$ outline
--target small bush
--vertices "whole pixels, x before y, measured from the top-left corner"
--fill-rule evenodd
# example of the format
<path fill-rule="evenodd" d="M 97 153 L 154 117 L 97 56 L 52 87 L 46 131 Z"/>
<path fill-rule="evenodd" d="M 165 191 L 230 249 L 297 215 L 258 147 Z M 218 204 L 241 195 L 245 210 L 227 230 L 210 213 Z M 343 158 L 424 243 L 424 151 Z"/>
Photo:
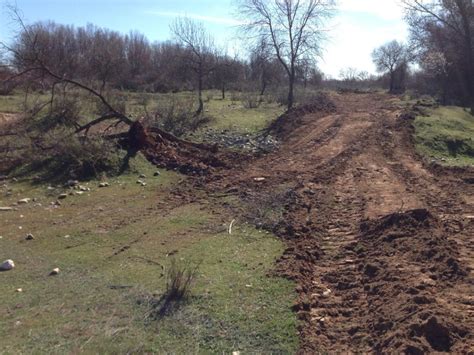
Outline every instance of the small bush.
<path fill-rule="evenodd" d="M 33 173 L 46 180 L 64 180 L 72 177 L 81 178 L 97 177 L 104 173 L 111 174 L 118 173 L 122 160 L 119 147 L 113 142 L 96 135 L 91 135 L 87 137 L 81 137 L 73 134 L 73 130 L 62 128 L 55 128 L 44 134 L 41 139 L 24 136 L 18 136 L 18 140 L 22 141 L 22 149 L 11 150 L 11 154 L 17 162 L 15 172 L 19 175 Z"/>
<path fill-rule="evenodd" d="M 176 259 L 172 259 L 169 267 L 166 274 L 167 279 L 166 290 L 166 298 L 170 301 L 178 302 L 184 299 L 189 295 L 192 284 L 194 281 L 197 274 L 197 267 L 193 267 L 188 264 L 177 264 Z"/>
<path fill-rule="evenodd" d="M 195 131 L 195 130 L 211 121 L 210 117 L 203 114 L 197 115 L 196 112 L 196 106 L 193 98 L 188 98 L 184 99 L 180 98 L 172 97 L 165 101 L 160 102 L 154 114 L 149 123 L 152 125 L 157 125 L 162 129 L 177 136 L 181 136 L 190 131 Z"/>
<path fill-rule="evenodd" d="M 179 263 L 173 258 L 168 269 L 166 271 L 166 291 L 159 299 L 153 298 L 148 298 L 147 302 L 150 306 L 151 310 L 148 316 L 155 319 L 159 319 L 170 314 L 179 307 L 179 306 L 190 294 L 193 285 L 197 275 L 198 266 L 187 263 Z"/>
<path fill-rule="evenodd" d="M 249 109 L 253 109 L 258 108 L 261 102 L 259 95 L 253 92 L 246 92 L 242 94 L 242 102 L 245 108 Z"/>

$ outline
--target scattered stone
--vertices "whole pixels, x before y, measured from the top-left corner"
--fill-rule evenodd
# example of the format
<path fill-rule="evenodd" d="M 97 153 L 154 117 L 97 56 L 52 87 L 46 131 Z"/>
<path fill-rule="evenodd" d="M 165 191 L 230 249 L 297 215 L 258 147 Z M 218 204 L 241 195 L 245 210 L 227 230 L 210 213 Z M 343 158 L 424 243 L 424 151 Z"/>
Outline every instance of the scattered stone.
<path fill-rule="evenodd" d="M 145 182 L 141 180 L 137 180 L 136 183 L 138 184 L 142 184 Z"/>
<path fill-rule="evenodd" d="M 144 174 L 140 174 L 139 177 L 141 179 L 145 179 L 146 177 L 146 175 Z"/>
<path fill-rule="evenodd" d="M 25 198 L 20 200 L 16 203 L 21 204 L 27 204 L 32 200 L 29 198 Z"/>
<path fill-rule="evenodd" d="M 103 182 L 99 184 L 99 188 L 104 188 L 109 186 L 109 183 L 105 182 Z"/>
<path fill-rule="evenodd" d="M 15 266 L 13 260 L 7 260 L 0 264 L 0 271 L 8 271 L 12 270 Z"/>
<path fill-rule="evenodd" d="M 58 199 L 55 203 L 54 201 L 54 206 L 61 206 L 61 204 L 59 200 Z"/>
<path fill-rule="evenodd" d="M 19 293 L 23 292 L 23 289 L 21 288 L 19 288 L 15 290 L 17 291 L 15 292 Z"/>
<path fill-rule="evenodd" d="M 232 355 L 240 355 L 241 354 L 240 351 L 234 351 L 233 350 Z"/>
<path fill-rule="evenodd" d="M 142 186 L 144 187 L 148 185 L 147 184 L 146 182 L 142 182 L 141 185 Z"/>
<path fill-rule="evenodd" d="M 266 178 L 262 177 L 261 177 L 254 178 L 254 181 L 257 182 L 262 182 L 266 180 Z"/>
<path fill-rule="evenodd" d="M 50 272 L 50 276 L 54 276 L 59 274 L 60 270 L 59 268 L 55 268 Z"/>
<path fill-rule="evenodd" d="M 30 233 L 26 235 L 25 240 L 30 241 L 35 239 L 34 235 Z"/>
<path fill-rule="evenodd" d="M 160 171 L 156 171 L 154 174 L 155 178 L 156 177 L 161 175 Z"/>
<path fill-rule="evenodd" d="M 65 239 L 69 239 L 70 237 L 70 235 L 65 235 L 64 237 Z"/>
<path fill-rule="evenodd" d="M 83 186 L 79 186 L 79 190 L 83 192 L 90 191 L 90 188 Z"/>
<path fill-rule="evenodd" d="M 79 181 L 77 180 L 69 180 L 67 183 L 68 186 L 70 187 L 74 187 L 78 185 L 79 185 Z"/>
<path fill-rule="evenodd" d="M 330 296 L 332 292 L 330 289 L 328 289 L 322 293 L 322 297 L 325 297 L 326 298 Z"/>
<path fill-rule="evenodd" d="M 65 199 L 66 199 L 68 195 L 64 193 L 62 195 L 61 193 L 58 197 L 58 200 Z"/>
<path fill-rule="evenodd" d="M 79 195 L 83 195 L 84 193 L 84 191 L 78 191 L 74 194 Z"/>
<path fill-rule="evenodd" d="M 4 212 L 11 211 L 14 209 L 11 207 L 0 207 L 0 212 Z"/>

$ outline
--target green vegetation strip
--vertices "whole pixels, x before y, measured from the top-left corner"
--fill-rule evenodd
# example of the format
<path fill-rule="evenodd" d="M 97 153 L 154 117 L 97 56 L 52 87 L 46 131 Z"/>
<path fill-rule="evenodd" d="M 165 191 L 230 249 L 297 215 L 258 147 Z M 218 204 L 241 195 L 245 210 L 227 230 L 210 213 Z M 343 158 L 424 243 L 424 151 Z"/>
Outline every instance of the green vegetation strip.
<path fill-rule="evenodd" d="M 465 109 L 458 107 L 441 107 L 430 111 L 428 117 L 420 116 L 415 119 L 415 127 L 416 130 L 415 139 L 418 151 L 446 165 L 461 166 L 474 166 L 474 117 L 469 114 Z"/>
<path fill-rule="evenodd" d="M 136 184 L 137 174 L 111 179 L 109 187 L 99 189 L 97 180 L 89 182 L 92 191 L 79 196 L 68 196 L 57 209 L 49 205 L 63 189 L 49 190 L 44 186 L 23 182 L 11 183 L 11 195 L 1 190 L 0 205 L 8 205 L 24 197 L 37 198 L 36 202 L 18 206 L 18 211 L 2 212 L 0 227 L 0 259 L 14 259 L 17 267 L 12 271 L 0 273 L 0 308 L 1 350 L 6 353 L 28 353 L 37 352 L 60 353 L 71 352 L 114 353 L 147 352 L 196 353 L 228 353 L 232 351 L 276 353 L 291 353 L 297 349 L 296 315 L 290 310 L 294 299 L 294 285 L 289 281 L 267 275 L 284 248 L 282 242 L 276 238 L 243 224 L 236 223 L 230 236 L 227 231 L 228 221 L 210 211 L 205 203 L 184 204 L 174 209 L 160 203 L 183 176 L 163 171 L 159 177 L 153 177 L 154 168 L 139 162 L 138 170 L 146 175 L 147 187 Z M 189 298 L 171 314 L 161 319 L 146 318 L 152 309 L 143 299 L 161 296 L 165 290 L 166 272 L 172 258 L 198 266 L 198 274 Z M 50 276 L 48 272 L 57 267 L 61 270 L 58 276 Z M 35 240 L 25 240 L 26 233 L 33 233 Z"/>

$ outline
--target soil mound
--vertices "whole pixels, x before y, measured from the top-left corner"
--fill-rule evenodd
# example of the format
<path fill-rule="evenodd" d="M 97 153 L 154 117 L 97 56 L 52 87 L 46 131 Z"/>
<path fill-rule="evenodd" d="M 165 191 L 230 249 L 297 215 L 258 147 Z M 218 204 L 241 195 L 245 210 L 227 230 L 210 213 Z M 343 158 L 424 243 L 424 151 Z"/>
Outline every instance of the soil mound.
<path fill-rule="evenodd" d="M 375 256 L 401 254 L 413 261 L 422 264 L 433 279 L 454 280 L 467 275 L 467 271 L 460 267 L 456 243 L 448 239 L 439 221 L 427 209 L 418 209 L 400 213 L 394 213 L 373 221 L 363 221 L 360 228 L 362 234 L 361 239 L 364 244 L 370 243 Z"/>
<path fill-rule="evenodd" d="M 279 138 L 285 137 L 296 128 L 301 126 L 303 117 L 308 114 L 318 114 L 325 115 L 336 112 L 337 108 L 335 104 L 327 94 L 320 93 L 313 98 L 311 103 L 304 105 L 295 107 L 281 116 L 269 126 L 268 133 L 271 133 L 275 135 Z"/>

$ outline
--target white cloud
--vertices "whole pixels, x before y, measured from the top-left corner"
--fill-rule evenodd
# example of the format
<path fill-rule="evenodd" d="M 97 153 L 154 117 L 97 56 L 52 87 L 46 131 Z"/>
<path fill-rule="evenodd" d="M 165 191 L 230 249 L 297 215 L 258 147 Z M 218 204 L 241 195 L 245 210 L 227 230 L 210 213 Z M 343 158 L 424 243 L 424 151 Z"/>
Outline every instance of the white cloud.
<path fill-rule="evenodd" d="M 180 12 L 155 11 L 146 11 L 147 14 L 160 16 L 167 17 L 174 17 L 172 18 L 181 17 L 185 17 L 201 21 L 224 25 L 235 26 L 243 23 L 238 20 L 226 17 L 209 16 L 192 13 Z"/>
<path fill-rule="evenodd" d="M 340 14 L 331 22 L 330 41 L 326 44 L 323 59 L 319 65 L 322 70 L 333 77 L 338 77 L 341 69 L 352 67 L 374 73 L 375 69 L 371 57 L 373 49 L 391 40 L 407 41 L 408 35 L 408 28 L 403 18 L 403 10 L 399 5 L 399 0 L 340 0 L 339 4 Z"/>
<path fill-rule="evenodd" d="M 380 18 L 386 20 L 399 20 L 403 19 L 403 9 L 400 3 L 400 0 L 339 0 L 338 7 L 340 11 L 344 11 L 348 12 L 369 14 Z"/>

